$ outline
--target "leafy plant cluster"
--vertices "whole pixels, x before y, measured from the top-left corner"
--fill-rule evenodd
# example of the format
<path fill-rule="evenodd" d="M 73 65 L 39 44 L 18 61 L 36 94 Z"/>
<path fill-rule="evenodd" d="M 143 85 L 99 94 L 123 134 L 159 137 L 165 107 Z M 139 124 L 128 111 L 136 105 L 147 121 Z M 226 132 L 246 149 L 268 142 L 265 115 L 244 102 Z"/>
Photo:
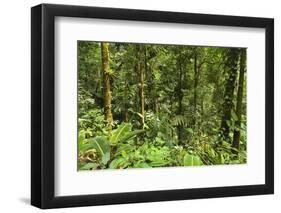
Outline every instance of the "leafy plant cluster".
<path fill-rule="evenodd" d="M 112 168 L 110 169 L 139 168 L 143 168 L 177 166 L 189 166 L 204 165 L 199 156 L 193 154 L 193 152 L 188 152 L 180 146 L 175 146 L 172 148 L 166 145 L 164 141 L 160 137 L 156 137 L 154 142 L 152 144 L 148 141 L 137 141 L 133 139 L 138 135 L 145 134 L 145 130 L 136 130 L 132 131 L 132 125 L 129 123 L 123 123 L 116 128 L 111 135 L 97 136 L 92 138 L 86 139 L 81 130 L 79 137 L 79 166 L 81 170 L 97 169 Z"/>

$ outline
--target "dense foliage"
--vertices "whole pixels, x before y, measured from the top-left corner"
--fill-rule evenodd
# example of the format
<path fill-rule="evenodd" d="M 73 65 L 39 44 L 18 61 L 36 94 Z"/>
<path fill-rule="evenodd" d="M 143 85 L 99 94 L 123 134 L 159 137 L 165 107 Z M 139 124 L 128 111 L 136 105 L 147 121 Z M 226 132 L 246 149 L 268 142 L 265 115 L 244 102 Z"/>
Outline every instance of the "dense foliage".
<path fill-rule="evenodd" d="M 229 48 L 142 44 L 114 43 L 78 41 L 78 120 L 79 125 L 78 160 L 79 170 L 142 168 L 178 166 L 191 166 L 246 163 L 246 158 L 246 49 L 240 48 Z"/>

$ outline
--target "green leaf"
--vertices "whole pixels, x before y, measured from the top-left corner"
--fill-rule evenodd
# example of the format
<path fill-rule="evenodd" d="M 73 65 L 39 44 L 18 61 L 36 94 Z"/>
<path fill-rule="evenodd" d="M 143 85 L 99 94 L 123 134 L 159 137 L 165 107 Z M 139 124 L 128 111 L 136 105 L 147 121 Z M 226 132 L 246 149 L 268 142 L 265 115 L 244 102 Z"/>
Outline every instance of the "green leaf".
<path fill-rule="evenodd" d="M 122 143 L 128 141 L 128 140 L 133 138 L 137 135 L 141 133 L 145 132 L 145 130 L 133 130 L 135 131 L 131 131 L 127 133 L 123 136 L 120 138 L 118 142 Z"/>
<path fill-rule="evenodd" d="M 123 123 L 115 130 L 114 130 L 110 139 L 111 144 L 114 144 L 121 143 L 125 142 L 134 137 L 138 134 L 145 132 L 145 130 L 137 130 L 131 131 L 132 125 L 129 123 Z"/>
<path fill-rule="evenodd" d="M 130 131 L 132 127 L 132 125 L 128 123 L 122 123 L 117 129 L 112 132 L 112 137 L 111 135 L 110 142 L 113 144 L 117 144 L 117 143 L 120 139 L 125 133 Z"/>
<path fill-rule="evenodd" d="M 193 129 L 189 128 L 185 129 L 190 133 L 193 134 L 194 133 Z"/>
<path fill-rule="evenodd" d="M 80 131 L 79 130 L 78 137 L 78 142 L 79 146 L 83 144 L 85 139 L 85 135 L 84 132 Z"/>
<path fill-rule="evenodd" d="M 159 159 L 158 161 L 154 161 L 149 163 L 149 166 L 154 167 L 159 167 L 166 166 L 168 162 L 164 161 Z"/>
<path fill-rule="evenodd" d="M 225 160 L 223 154 L 221 153 L 219 153 L 219 162 L 222 164 L 224 164 Z"/>
<path fill-rule="evenodd" d="M 230 120 L 226 120 L 226 125 L 227 123 L 228 127 L 231 127 L 231 121 Z"/>
<path fill-rule="evenodd" d="M 184 157 L 183 162 L 184 166 L 198 166 L 203 165 L 203 162 L 201 160 L 199 156 L 187 154 Z"/>
<path fill-rule="evenodd" d="M 93 147 L 91 144 L 87 143 L 82 143 L 84 144 L 79 144 L 79 151 L 83 153 L 90 149 L 94 148 Z"/>
<path fill-rule="evenodd" d="M 147 163 L 143 162 L 138 162 L 134 165 L 132 166 L 135 168 L 151 168 Z"/>
<path fill-rule="evenodd" d="M 127 157 L 127 153 L 123 150 L 121 152 L 122 157 L 126 158 Z"/>
<path fill-rule="evenodd" d="M 92 148 L 93 148 L 103 156 L 107 153 L 110 153 L 110 146 L 106 138 L 104 137 L 99 136 L 97 137 L 88 139 L 88 143 L 91 149 Z"/>
<path fill-rule="evenodd" d="M 107 164 L 107 163 L 110 159 L 110 154 L 111 153 L 107 152 L 102 156 L 102 162 L 103 164 Z"/>
<path fill-rule="evenodd" d="M 180 125 L 185 126 L 187 122 L 186 117 L 182 115 L 175 115 L 173 119 L 172 117 L 171 123 L 175 126 L 176 126 Z"/>
<path fill-rule="evenodd" d="M 80 170 L 89 170 L 93 169 L 93 170 L 97 168 L 98 166 L 98 164 L 94 163 L 88 163 L 86 164 L 81 167 L 80 166 Z"/>
<path fill-rule="evenodd" d="M 122 158 L 116 158 L 118 159 L 114 159 L 110 164 L 109 168 L 112 169 L 120 168 L 123 163 L 127 161 L 126 159 Z"/>

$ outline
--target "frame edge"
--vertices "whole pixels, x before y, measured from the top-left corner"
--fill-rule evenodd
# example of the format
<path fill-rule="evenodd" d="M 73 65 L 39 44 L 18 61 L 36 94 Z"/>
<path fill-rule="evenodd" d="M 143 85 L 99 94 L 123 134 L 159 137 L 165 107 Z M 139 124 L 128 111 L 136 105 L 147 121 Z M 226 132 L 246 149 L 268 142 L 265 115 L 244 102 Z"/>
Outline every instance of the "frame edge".
<path fill-rule="evenodd" d="M 265 135 L 266 133 L 265 140 L 266 145 L 265 150 L 266 161 L 265 168 L 265 182 L 269 194 L 274 194 L 274 19 L 268 19 L 267 24 L 265 28 L 265 34 L 266 38 L 265 42 L 266 46 L 266 54 L 265 63 L 266 61 L 265 70 L 266 74 L 265 75 L 265 87 L 266 92 L 265 103 L 266 107 L 265 118 L 265 129 L 266 127 Z"/>
<path fill-rule="evenodd" d="M 42 58 L 41 60 L 42 46 L 42 5 L 38 5 L 31 8 L 31 205 L 41 208 L 42 202 L 42 193 L 41 168 L 42 170 L 41 161 L 42 156 L 41 151 L 41 85 L 41 66 Z"/>

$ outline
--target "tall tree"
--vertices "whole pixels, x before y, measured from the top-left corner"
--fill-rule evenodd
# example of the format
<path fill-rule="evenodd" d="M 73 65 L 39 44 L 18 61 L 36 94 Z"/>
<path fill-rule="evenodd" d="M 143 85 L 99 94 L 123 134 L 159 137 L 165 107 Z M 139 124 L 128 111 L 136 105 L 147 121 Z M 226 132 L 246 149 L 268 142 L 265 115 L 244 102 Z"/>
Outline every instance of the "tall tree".
<path fill-rule="evenodd" d="M 144 95 L 145 89 L 145 63 L 146 49 L 145 45 L 137 45 L 138 62 L 137 63 L 137 70 L 139 77 L 139 87 L 140 105 L 141 123 L 142 128 L 144 128 L 145 121 L 144 116 L 145 118 L 144 112 L 145 114 L 145 93 Z"/>
<path fill-rule="evenodd" d="M 110 133 L 111 132 L 113 123 L 112 109 L 111 102 L 112 97 L 111 94 L 110 78 L 111 78 L 109 62 L 109 43 L 103 42 L 101 42 L 101 54 L 102 60 L 103 80 L 103 88 L 104 104 L 104 108 L 105 120 L 107 125 L 107 129 Z"/>
<path fill-rule="evenodd" d="M 221 128 L 222 140 L 229 142 L 232 142 L 229 140 L 231 140 L 229 135 L 230 131 L 230 124 L 232 116 L 232 111 L 234 108 L 234 92 L 237 75 L 238 62 L 239 58 L 239 49 L 237 48 L 230 48 L 227 52 L 226 59 L 226 63 L 225 63 L 227 71 L 227 79 L 225 84 L 224 101 L 222 106 L 223 112 L 221 123 Z"/>
<path fill-rule="evenodd" d="M 196 47 L 193 52 L 194 62 L 194 67 L 193 69 L 194 73 L 193 92 L 193 124 L 195 128 L 196 128 L 198 113 L 198 112 L 200 109 L 198 110 L 199 107 L 197 106 L 201 104 L 201 112 L 203 112 L 203 99 L 200 101 L 198 97 L 198 91 L 200 91 L 200 89 L 198 89 L 199 82 L 202 69 L 202 65 L 203 66 L 205 62 L 204 51 L 205 51 L 204 48 L 200 47 Z"/>
<path fill-rule="evenodd" d="M 235 152 L 236 154 L 238 149 L 239 151 L 240 137 L 241 120 L 242 116 L 242 106 L 244 87 L 244 78 L 246 57 L 246 49 L 242 49 L 241 51 L 240 60 L 239 80 L 238 90 L 237 94 L 236 111 L 237 119 L 235 123 L 235 128 L 234 133 L 232 146 L 237 150 Z"/>
<path fill-rule="evenodd" d="M 158 100 L 157 93 L 156 80 L 154 76 L 154 72 L 155 68 L 154 65 L 155 63 L 154 57 L 157 57 L 155 49 L 151 48 L 151 46 L 149 45 L 145 45 L 146 47 L 144 59 L 145 59 L 145 76 L 146 84 L 147 86 L 145 91 L 147 103 L 148 111 L 149 109 L 151 110 L 155 113 L 158 113 Z"/>
<path fill-rule="evenodd" d="M 194 51 L 194 89 L 193 87 L 194 91 L 193 103 L 194 105 L 194 112 L 193 117 L 194 121 L 192 122 L 194 122 L 194 126 L 196 126 L 196 122 L 197 106 L 197 90 L 199 77 L 198 62 L 197 57 L 197 53 L 196 49 Z"/>
<path fill-rule="evenodd" d="M 178 76 L 177 94 L 178 98 L 178 108 L 177 113 L 178 115 L 182 115 L 183 113 L 183 108 L 182 104 L 183 98 L 184 95 L 182 90 L 183 88 L 182 81 L 183 73 L 182 56 L 179 50 L 177 61 Z M 180 122 L 177 126 L 178 136 L 178 140 L 180 144 L 183 143 L 183 124 Z"/>

